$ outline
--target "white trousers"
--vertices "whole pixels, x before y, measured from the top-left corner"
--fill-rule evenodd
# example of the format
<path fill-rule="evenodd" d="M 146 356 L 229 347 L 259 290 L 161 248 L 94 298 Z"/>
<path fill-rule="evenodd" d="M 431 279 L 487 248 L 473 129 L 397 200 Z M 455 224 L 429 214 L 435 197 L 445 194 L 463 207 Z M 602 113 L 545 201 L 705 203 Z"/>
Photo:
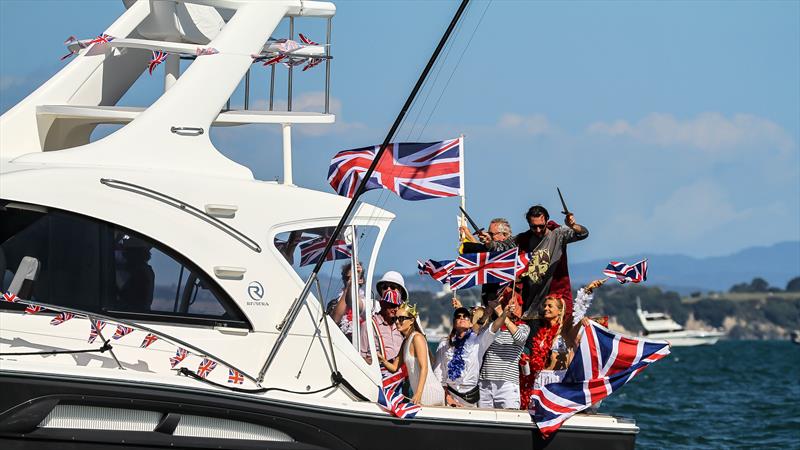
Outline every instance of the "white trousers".
<path fill-rule="evenodd" d="M 506 381 L 479 380 L 480 392 L 480 399 L 478 404 L 479 408 L 520 409 L 520 390 L 518 382 Z"/>

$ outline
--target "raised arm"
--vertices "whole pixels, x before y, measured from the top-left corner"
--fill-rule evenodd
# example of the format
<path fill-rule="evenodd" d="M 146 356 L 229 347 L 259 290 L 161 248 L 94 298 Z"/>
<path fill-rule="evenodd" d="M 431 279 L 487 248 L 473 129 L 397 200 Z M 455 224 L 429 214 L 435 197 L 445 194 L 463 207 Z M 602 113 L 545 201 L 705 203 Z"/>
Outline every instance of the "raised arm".
<path fill-rule="evenodd" d="M 348 304 L 347 300 L 349 296 L 350 285 L 349 282 L 340 295 L 335 306 L 330 314 L 335 323 L 339 323 L 344 315 L 345 315 Z"/>
<path fill-rule="evenodd" d="M 573 242 L 582 240 L 587 238 L 589 234 L 588 229 L 582 225 L 575 222 L 574 214 L 570 213 L 565 218 L 565 224 L 569 231 L 566 237 L 566 242 Z"/>

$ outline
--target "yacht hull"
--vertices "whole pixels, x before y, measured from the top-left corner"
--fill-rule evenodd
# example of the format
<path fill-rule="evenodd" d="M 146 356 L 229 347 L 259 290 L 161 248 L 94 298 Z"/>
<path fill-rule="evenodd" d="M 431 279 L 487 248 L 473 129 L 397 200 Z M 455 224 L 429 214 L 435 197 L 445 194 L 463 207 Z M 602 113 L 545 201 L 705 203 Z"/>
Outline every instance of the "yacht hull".
<path fill-rule="evenodd" d="M 636 432 L 613 430 L 580 430 L 564 428 L 547 441 L 541 440 L 532 426 L 489 423 L 420 419 L 402 420 L 387 416 L 337 412 L 312 405 L 290 404 L 247 396 L 124 382 L 87 381 L 60 377 L 0 372 L 0 448 L 66 449 L 107 448 L 218 448 L 234 449 L 267 448 L 292 449 L 361 449 L 380 448 L 385 449 L 432 448 L 485 449 L 502 445 L 509 448 L 522 449 L 546 448 L 551 449 L 586 448 L 624 450 L 634 448 Z M 80 405 L 108 410 L 109 421 L 128 410 L 157 412 L 161 417 L 155 431 L 141 431 L 110 429 L 100 420 L 83 427 L 61 428 L 39 426 L 56 405 Z M 187 415 L 203 416 L 213 420 L 236 421 L 274 430 L 292 437 L 294 441 L 286 442 L 179 435 L 169 424 Z"/>
<path fill-rule="evenodd" d="M 650 339 L 654 339 L 665 340 L 669 342 L 672 347 L 685 347 L 716 344 L 719 339 L 724 335 L 724 333 L 714 332 L 688 331 L 675 332 L 669 333 L 652 333 L 645 336 Z"/>

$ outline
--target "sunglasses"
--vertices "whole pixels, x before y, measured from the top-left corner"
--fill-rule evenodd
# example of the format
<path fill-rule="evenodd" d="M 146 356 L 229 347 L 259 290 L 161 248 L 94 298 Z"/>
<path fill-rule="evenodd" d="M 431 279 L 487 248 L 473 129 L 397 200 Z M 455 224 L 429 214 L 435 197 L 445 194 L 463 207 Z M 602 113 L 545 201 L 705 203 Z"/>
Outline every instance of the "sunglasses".
<path fill-rule="evenodd" d="M 455 318 L 456 320 L 461 319 L 470 319 L 472 318 L 468 315 L 461 313 L 457 314 L 456 313 Z"/>
<path fill-rule="evenodd" d="M 400 289 L 399 285 L 386 283 L 388 284 L 383 284 L 381 287 L 381 291 L 389 289 L 396 290 L 400 290 Z"/>
<path fill-rule="evenodd" d="M 402 324 L 405 320 L 413 320 L 413 318 L 409 316 L 396 316 L 396 320 L 397 322 Z"/>

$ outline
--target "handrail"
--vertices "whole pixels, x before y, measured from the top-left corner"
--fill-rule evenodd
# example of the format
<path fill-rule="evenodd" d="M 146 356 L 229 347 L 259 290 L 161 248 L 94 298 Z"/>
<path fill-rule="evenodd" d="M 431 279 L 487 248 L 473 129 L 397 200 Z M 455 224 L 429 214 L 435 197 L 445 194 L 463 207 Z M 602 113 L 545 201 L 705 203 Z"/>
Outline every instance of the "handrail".
<path fill-rule="evenodd" d="M 185 202 L 154 190 L 143 187 L 135 184 L 113 179 L 101 178 L 100 183 L 112 188 L 123 190 L 148 197 L 174 207 L 196 217 L 217 228 L 234 238 L 255 252 L 260 253 L 262 250 L 258 243 L 244 234 L 227 224 L 197 208 Z"/>

